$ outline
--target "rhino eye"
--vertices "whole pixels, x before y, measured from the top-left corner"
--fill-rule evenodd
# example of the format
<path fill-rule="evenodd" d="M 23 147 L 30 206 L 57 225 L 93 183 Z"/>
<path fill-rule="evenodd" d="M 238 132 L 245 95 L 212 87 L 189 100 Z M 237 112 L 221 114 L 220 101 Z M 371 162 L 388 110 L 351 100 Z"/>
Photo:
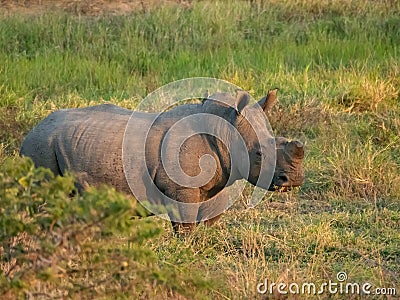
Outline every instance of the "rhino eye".
<path fill-rule="evenodd" d="M 262 157 L 263 154 L 261 150 L 257 150 L 256 153 L 256 155 Z"/>

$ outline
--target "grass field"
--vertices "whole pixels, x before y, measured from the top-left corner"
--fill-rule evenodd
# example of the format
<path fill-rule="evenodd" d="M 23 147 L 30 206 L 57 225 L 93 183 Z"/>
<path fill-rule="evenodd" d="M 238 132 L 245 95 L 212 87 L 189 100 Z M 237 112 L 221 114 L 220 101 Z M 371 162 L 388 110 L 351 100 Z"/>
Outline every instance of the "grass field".
<path fill-rule="evenodd" d="M 0 298 L 42 298 L 211 299 L 277 299 L 279 294 L 258 295 L 256 286 L 267 278 L 271 282 L 295 283 L 336 281 L 337 272 L 347 272 L 347 282 L 360 283 L 369 282 L 374 287 L 396 288 L 397 295 L 368 295 L 366 299 L 396 299 L 400 292 L 400 1 L 364 0 L 204 1 L 139 5 L 125 13 L 83 10 L 60 5 L 55 9 L 36 7 L 35 13 L 26 13 L 25 9 L 0 8 L 0 230 L 3 247 L 1 252 Z M 245 196 L 229 210 L 214 228 L 199 227 L 189 238 L 176 238 L 167 222 L 153 218 L 131 221 L 125 218 L 137 213 L 134 204 L 126 204 L 126 197 L 107 189 L 70 197 L 72 178 L 51 178 L 41 170 L 34 170 L 28 162 L 18 159 L 18 150 L 25 134 L 50 112 L 60 108 L 79 107 L 108 102 L 131 108 L 150 92 L 171 81 L 194 76 L 216 77 L 227 80 L 244 88 L 258 99 L 271 87 L 280 86 L 279 102 L 273 112 L 270 122 L 277 135 L 300 139 L 306 144 L 306 182 L 300 189 L 286 193 L 271 193 L 254 209 L 245 208 Z M 359 295 L 325 294 L 311 296 L 317 299 L 359 299 Z M 280 295 L 284 298 L 310 298 L 300 295 Z M 16 1 L 20 6 L 29 5 L 29 1 Z M 94 1 L 107 4 L 125 1 Z M 65 236 L 65 244 L 58 240 Z"/>

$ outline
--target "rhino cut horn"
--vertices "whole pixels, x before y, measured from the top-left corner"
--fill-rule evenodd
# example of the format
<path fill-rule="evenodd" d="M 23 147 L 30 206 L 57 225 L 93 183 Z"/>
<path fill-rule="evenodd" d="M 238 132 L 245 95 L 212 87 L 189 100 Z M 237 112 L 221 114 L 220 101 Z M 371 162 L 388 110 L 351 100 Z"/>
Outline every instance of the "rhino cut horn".
<path fill-rule="evenodd" d="M 304 157 L 304 144 L 299 141 L 292 141 L 287 144 L 287 151 L 289 155 L 293 158 L 298 159 L 303 159 Z"/>

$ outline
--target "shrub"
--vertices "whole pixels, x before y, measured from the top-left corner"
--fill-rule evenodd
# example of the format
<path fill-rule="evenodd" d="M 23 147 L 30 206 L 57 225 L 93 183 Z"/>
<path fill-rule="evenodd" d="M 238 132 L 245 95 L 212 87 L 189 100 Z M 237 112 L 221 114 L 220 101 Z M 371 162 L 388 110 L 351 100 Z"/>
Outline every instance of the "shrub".
<path fill-rule="evenodd" d="M 145 243 L 162 233 L 162 227 L 151 218 L 138 218 L 145 215 L 143 208 L 134 200 L 107 187 L 96 189 L 92 188 L 82 194 L 76 193 L 73 176 L 55 176 L 47 169 L 34 167 L 33 162 L 27 158 L 7 158 L 0 167 L 0 237 L 1 241 L 0 252 L 0 298 L 39 297 L 65 297 L 102 298 L 108 295 L 153 297 L 161 293 L 175 297 L 180 293 L 184 295 L 192 295 L 195 286 L 209 287 L 208 281 L 195 276 L 180 272 L 172 266 L 159 266 L 156 253 Z"/>

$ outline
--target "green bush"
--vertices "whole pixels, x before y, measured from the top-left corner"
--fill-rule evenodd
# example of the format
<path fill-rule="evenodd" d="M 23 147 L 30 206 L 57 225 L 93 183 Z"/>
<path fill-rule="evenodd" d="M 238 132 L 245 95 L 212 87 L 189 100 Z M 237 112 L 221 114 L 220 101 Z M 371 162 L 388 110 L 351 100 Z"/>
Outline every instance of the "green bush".
<path fill-rule="evenodd" d="M 6 158 L 0 169 L 0 237 L 1 241 L 0 252 L 1 263 L 0 282 L 0 297 L 13 298 L 38 296 L 59 297 L 105 297 L 109 295 L 145 295 L 152 297 L 160 293 L 180 293 L 190 296 L 193 290 L 187 287 L 209 287 L 208 281 L 165 265 L 160 267 L 155 252 L 145 243 L 163 233 L 163 228 L 151 218 L 137 218 L 146 215 L 143 209 L 136 201 L 109 188 L 91 189 L 81 195 L 75 191 L 73 176 L 56 177 L 47 169 L 34 167 L 33 162 L 28 158 Z"/>

